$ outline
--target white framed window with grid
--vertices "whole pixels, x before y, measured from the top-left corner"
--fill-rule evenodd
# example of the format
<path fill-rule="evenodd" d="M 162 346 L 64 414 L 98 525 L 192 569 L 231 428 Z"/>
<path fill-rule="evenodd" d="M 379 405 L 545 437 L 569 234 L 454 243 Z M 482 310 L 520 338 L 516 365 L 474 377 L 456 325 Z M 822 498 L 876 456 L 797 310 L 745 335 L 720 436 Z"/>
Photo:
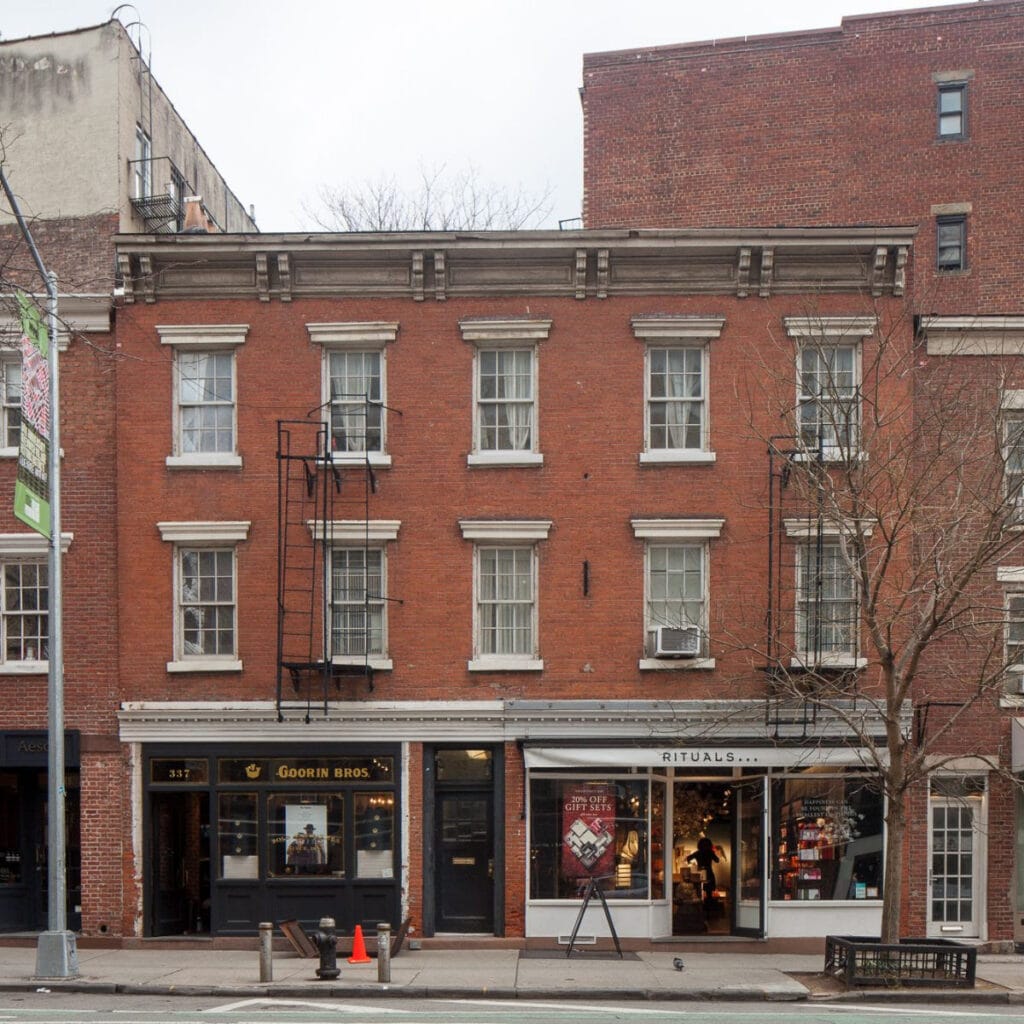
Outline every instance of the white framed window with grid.
<path fill-rule="evenodd" d="M 1015 390 L 1002 392 L 1000 413 L 1002 437 L 1002 485 L 1007 507 L 1007 523 L 1017 526 L 1024 525 L 1024 391 Z"/>
<path fill-rule="evenodd" d="M 4 352 L 0 358 L 0 395 L 3 405 L 0 421 L 0 455 L 16 456 L 20 441 L 21 423 L 22 363 L 20 354 Z"/>
<path fill-rule="evenodd" d="M 544 668 L 539 652 L 538 623 L 538 562 L 537 543 L 547 538 L 552 523 L 544 521 L 461 521 L 460 526 L 464 539 L 473 540 L 473 656 L 468 665 L 470 671 L 538 671 Z"/>
<path fill-rule="evenodd" d="M 245 341 L 249 325 L 159 325 L 157 329 L 162 345 L 169 346 L 172 353 L 173 395 L 173 420 L 172 454 L 165 460 L 170 468 L 210 467 L 237 468 L 243 464 L 238 450 L 237 409 L 237 350 Z"/>
<path fill-rule="evenodd" d="M 157 524 L 163 540 L 173 545 L 173 659 L 166 664 L 169 672 L 241 671 L 242 667 L 238 649 L 237 545 L 248 537 L 250 522 L 163 522 Z"/>
<path fill-rule="evenodd" d="M 377 670 L 390 670 L 393 664 L 389 654 L 388 623 L 388 544 L 398 538 L 400 520 L 340 520 L 324 524 L 310 520 L 308 525 L 316 541 L 327 538 L 330 555 L 330 580 L 329 584 L 330 656 L 335 664 L 365 664 Z"/>
<path fill-rule="evenodd" d="M 3 588 L 0 599 L 0 674 L 42 675 L 48 673 L 49 627 L 49 598 L 48 539 L 36 534 L 9 533 L 0 535 L 0 569 L 3 575 Z M 69 549 L 73 535 L 65 532 L 61 539 L 62 552 Z"/>
<path fill-rule="evenodd" d="M 721 535 L 724 519 L 633 519 L 631 523 L 635 537 L 644 541 L 644 583 L 643 650 L 639 665 L 641 670 L 664 669 L 670 670 L 709 669 L 716 667 L 710 652 L 709 627 L 709 543 Z"/>
<path fill-rule="evenodd" d="M 473 365 L 473 440 L 467 463 L 472 466 L 532 466 L 544 463 L 539 441 L 538 370 L 539 342 L 549 337 L 551 320 L 510 320 L 464 320 L 459 322 L 463 339 L 475 345 Z"/>
<path fill-rule="evenodd" d="M 841 461 L 858 457 L 861 446 L 862 341 L 876 330 L 877 322 L 874 317 L 789 317 L 784 320 L 787 332 L 797 342 L 797 365 L 796 426 L 797 442 L 807 458 L 821 458 L 827 461 Z"/>
<path fill-rule="evenodd" d="M 387 387 L 387 349 L 397 338 L 399 326 L 398 322 L 339 322 L 306 324 L 311 342 L 322 346 L 322 383 L 321 400 L 331 458 L 336 462 L 367 462 L 376 467 L 387 467 L 392 464 L 388 448 Z"/>
<path fill-rule="evenodd" d="M 724 318 L 693 316 L 634 316 L 631 321 L 634 335 L 645 343 L 644 445 L 640 455 L 640 463 L 692 462 L 713 462 L 716 457 L 709 444 L 709 412 L 708 389 L 711 341 L 720 336 L 724 323 Z"/>

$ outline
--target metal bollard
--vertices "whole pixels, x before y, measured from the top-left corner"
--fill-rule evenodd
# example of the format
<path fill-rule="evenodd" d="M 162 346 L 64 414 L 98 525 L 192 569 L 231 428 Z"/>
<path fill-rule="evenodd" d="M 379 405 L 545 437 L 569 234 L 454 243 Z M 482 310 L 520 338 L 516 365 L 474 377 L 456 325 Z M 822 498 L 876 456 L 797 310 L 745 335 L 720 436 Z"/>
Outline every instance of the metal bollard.
<path fill-rule="evenodd" d="M 378 960 L 378 983 L 391 983 L 391 956 L 390 952 L 391 936 L 391 928 L 390 923 L 385 922 L 377 924 Z"/>
<path fill-rule="evenodd" d="M 337 965 L 337 938 L 335 930 L 335 918 L 323 917 L 319 923 L 319 930 L 310 933 L 311 940 L 318 948 L 320 960 L 320 965 L 315 973 L 320 980 L 333 980 L 339 977 L 340 971 Z"/>
<path fill-rule="evenodd" d="M 272 938 L 273 924 L 269 922 L 260 922 L 259 927 L 259 937 L 260 965 L 259 970 L 260 982 L 273 982 L 272 952 Z"/>

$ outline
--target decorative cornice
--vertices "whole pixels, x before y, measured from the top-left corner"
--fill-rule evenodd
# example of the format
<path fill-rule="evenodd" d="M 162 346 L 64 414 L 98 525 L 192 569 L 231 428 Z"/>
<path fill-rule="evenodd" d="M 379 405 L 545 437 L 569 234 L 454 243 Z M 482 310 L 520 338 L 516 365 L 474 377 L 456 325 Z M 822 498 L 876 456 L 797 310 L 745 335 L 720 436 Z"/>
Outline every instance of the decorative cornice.
<path fill-rule="evenodd" d="M 103 333 L 111 331 L 111 315 L 112 303 L 110 295 L 94 294 L 59 294 L 57 306 L 58 321 L 57 334 L 58 351 L 67 350 L 70 333 Z M 0 295 L 0 345 L 15 345 L 22 335 L 17 300 L 13 295 Z M 34 294 L 33 297 L 45 316 L 47 305 L 47 295 Z"/>
<path fill-rule="evenodd" d="M 857 722 L 857 732 L 884 741 L 885 723 L 869 702 L 833 702 L 818 709 L 812 735 L 807 735 L 806 708 L 779 701 L 752 700 L 630 701 L 514 701 L 330 701 L 311 716 L 306 702 L 279 710 L 276 702 L 127 702 L 118 713 L 121 742 L 246 742 L 250 743 L 467 740 L 478 742 L 508 742 L 562 739 L 615 741 L 617 747 L 628 743 L 697 740 L 707 743 L 746 740 L 769 745 L 797 740 L 809 745 L 828 740 L 861 743 L 850 723 Z"/>
<path fill-rule="evenodd" d="M 619 295 L 750 294 L 757 279 L 757 295 L 872 291 L 891 295 L 897 290 L 900 261 L 913 243 L 916 227 L 880 227 L 732 229 L 725 228 L 491 232 L 458 233 L 121 235 L 115 238 L 126 303 L 178 297 L 242 297 L 286 301 L 302 297 L 359 295 L 441 301 L 456 296 L 497 295 L 565 296 L 583 300 Z"/>

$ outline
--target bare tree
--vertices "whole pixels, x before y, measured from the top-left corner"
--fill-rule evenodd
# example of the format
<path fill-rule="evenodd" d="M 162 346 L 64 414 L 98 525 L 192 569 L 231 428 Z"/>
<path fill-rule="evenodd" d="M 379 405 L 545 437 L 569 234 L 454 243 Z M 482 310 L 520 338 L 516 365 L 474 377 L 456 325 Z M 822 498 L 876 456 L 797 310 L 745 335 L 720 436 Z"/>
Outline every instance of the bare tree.
<path fill-rule="evenodd" d="M 538 194 L 532 194 L 520 187 L 513 190 L 483 180 L 478 170 L 471 165 L 460 171 L 450 171 L 443 165 L 429 169 L 420 167 L 417 185 L 405 191 L 394 177 L 384 176 L 351 186 L 322 185 L 318 190 L 316 203 L 305 205 L 305 211 L 319 228 L 330 231 L 415 231 L 515 230 L 539 227 L 551 213 L 552 199 L 550 187 Z"/>
<path fill-rule="evenodd" d="M 1024 381 L 1015 358 L 962 359 L 929 355 L 907 306 L 892 302 L 857 317 L 830 317 L 817 308 L 786 320 L 786 335 L 765 347 L 757 393 L 747 394 L 753 427 L 769 449 L 772 466 L 770 507 L 774 579 L 764 656 L 775 699 L 841 720 L 852 743 L 860 747 L 886 798 L 882 940 L 895 943 L 900 938 L 909 797 L 934 771 L 973 750 L 963 745 L 963 730 L 987 712 L 994 723 L 1009 667 L 1022 653 L 1005 644 L 1006 605 L 995 568 L 1021 552 L 1024 503 L 1024 410 L 1015 411 Z M 764 424 L 782 424 L 774 437 Z"/>

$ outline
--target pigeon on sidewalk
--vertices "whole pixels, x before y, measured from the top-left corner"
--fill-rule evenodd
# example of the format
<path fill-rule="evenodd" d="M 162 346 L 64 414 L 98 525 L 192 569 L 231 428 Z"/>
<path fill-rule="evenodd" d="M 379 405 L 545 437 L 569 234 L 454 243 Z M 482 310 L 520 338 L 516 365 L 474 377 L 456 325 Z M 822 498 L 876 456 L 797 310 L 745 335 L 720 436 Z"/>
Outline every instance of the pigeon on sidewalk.
<path fill-rule="evenodd" d="M 673 964 L 674 968 L 678 971 L 682 971 L 685 965 L 681 957 L 677 957 L 673 959 Z"/>

